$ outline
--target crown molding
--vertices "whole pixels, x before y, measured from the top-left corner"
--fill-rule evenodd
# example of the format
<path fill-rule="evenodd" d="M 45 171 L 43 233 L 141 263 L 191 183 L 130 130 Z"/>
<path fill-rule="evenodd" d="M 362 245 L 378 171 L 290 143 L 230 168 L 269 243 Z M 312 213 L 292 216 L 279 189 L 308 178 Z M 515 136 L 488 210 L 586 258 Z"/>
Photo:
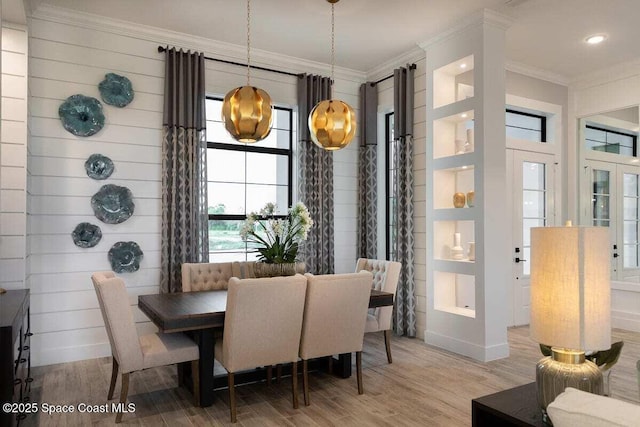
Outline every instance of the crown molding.
<path fill-rule="evenodd" d="M 367 77 L 367 81 L 376 81 L 393 73 L 394 69 L 409 63 L 415 63 L 425 58 L 425 51 L 417 46 L 410 50 L 395 57 L 383 63 L 368 71 L 366 75 Z"/>
<path fill-rule="evenodd" d="M 506 31 L 513 24 L 513 19 L 508 16 L 489 9 L 483 9 L 466 17 L 459 21 L 450 28 L 439 34 L 425 41 L 417 44 L 426 51 L 430 46 L 447 40 L 471 28 L 481 25 L 489 25 Z"/>
<path fill-rule="evenodd" d="M 526 64 L 514 61 L 508 60 L 505 63 L 506 70 L 538 79 L 564 86 L 568 86 L 570 81 L 566 76 Z"/>
<path fill-rule="evenodd" d="M 640 75 L 640 59 L 635 59 L 633 60 L 621 63 L 577 77 L 570 82 L 571 89 L 580 90 L 590 87 L 597 86 Z"/>
<path fill-rule="evenodd" d="M 30 18 L 71 25 L 88 29 L 137 38 L 153 42 L 159 45 L 167 45 L 204 52 L 207 56 L 218 57 L 222 59 L 236 61 L 246 61 L 246 46 L 242 46 L 207 38 L 106 17 L 44 4 L 40 4 L 35 10 L 31 12 Z M 303 59 L 259 49 L 251 48 L 252 64 L 270 67 L 276 67 L 285 71 L 295 73 L 314 73 L 326 75 L 330 69 L 330 64 Z M 367 73 L 343 67 L 335 67 L 335 78 L 362 83 L 366 81 Z"/>

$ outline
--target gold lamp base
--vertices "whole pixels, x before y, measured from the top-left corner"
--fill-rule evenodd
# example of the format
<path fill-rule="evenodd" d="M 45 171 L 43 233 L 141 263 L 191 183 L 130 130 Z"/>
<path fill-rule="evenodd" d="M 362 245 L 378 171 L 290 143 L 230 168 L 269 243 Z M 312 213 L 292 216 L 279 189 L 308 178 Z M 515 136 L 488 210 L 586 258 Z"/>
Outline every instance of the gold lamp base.
<path fill-rule="evenodd" d="M 6 292 L 6 290 L 5 289 L 0 287 L 0 294 L 2 294 Z"/>
<path fill-rule="evenodd" d="M 538 363 L 536 369 L 537 398 L 543 413 L 543 421 L 548 422 L 546 410 L 549 404 L 568 387 L 574 388 L 591 393 L 602 395 L 604 391 L 602 374 L 597 365 L 585 359 L 585 351 L 559 348 L 553 347 L 551 356 L 541 359 Z"/>

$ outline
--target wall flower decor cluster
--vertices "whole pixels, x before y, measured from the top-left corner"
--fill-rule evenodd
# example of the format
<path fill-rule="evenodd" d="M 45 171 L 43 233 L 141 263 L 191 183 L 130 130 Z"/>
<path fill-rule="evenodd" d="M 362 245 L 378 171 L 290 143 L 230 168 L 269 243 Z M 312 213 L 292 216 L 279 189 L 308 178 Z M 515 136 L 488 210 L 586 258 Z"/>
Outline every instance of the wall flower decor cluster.
<path fill-rule="evenodd" d="M 87 137 L 94 135 L 102 129 L 105 123 L 105 118 L 100 101 L 93 97 L 77 94 L 69 97 L 60 106 L 58 112 L 62 124 L 65 129 L 76 136 Z M 91 197 L 91 206 L 97 219 L 107 224 L 121 224 L 133 215 L 135 208 L 132 192 L 128 188 L 112 184 L 105 184 Z M 121 108 L 133 101 L 134 93 L 132 85 L 128 78 L 109 72 L 98 86 L 103 102 Z M 143 253 L 137 242 L 116 242 L 108 252 L 108 260 L 113 271 L 117 273 L 134 272 L 140 268 Z M 95 180 L 106 180 L 114 173 L 115 165 L 110 158 L 102 154 L 94 153 L 85 161 L 84 166 L 87 176 Z M 98 225 L 82 222 L 76 226 L 71 235 L 75 245 L 86 249 L 95 247 L 102 239 L 102 231 Z"/>

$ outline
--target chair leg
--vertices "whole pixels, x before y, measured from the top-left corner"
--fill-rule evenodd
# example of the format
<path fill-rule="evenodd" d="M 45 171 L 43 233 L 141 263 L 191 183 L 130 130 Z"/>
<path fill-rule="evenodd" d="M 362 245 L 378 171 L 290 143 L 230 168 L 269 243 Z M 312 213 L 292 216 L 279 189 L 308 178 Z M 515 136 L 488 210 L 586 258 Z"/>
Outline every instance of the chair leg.
<path fill-rule="evenodd" d="M 358 394 L 362 394 L 364 393 L 363 389 L 362 378 L 362 362 L 361 358 L 363 352 L 360 351 L 356 352 L 356 364 L 357 376 Z"/>
<path fill-rule="evenodd" d="M 266 379 L 267 385 L 271 386 L 272 379 L 273 369 L 272 365 L 270 365 L 266 367 Z"/>
<path fill-rule="evenodd" d="M 294 409 L 298 409 L 299 405 L 298 398 L 298 383 L 297 378 L 298 364 L 297 360 L 292 363 L 292 381 L 293 407 Z"/>
<path fill-rule="evenodd" d="M 193 387 L 194 406 L 200 407 L 200 387 L 199 364 L 199 360 L 194 360 L 191 367 Z"/>
<path fill-rule="evenodd" d="M 111 400 L 113 398 L 113 394 L 114 392 L 118 374 L 119 366 L 117 360 L 112 355 L 112 372 L 110 385 L 108 393 L 108 400 Z"/>
<path fill-rule="evenodd" d="M 121 407 L 125 408 L 127 398 L 129 383 L 129 373 L 122 373 L 122 380 L 120 397 L 120 401 Z M 116 416 L 116 423 L 120 423 L 122 419 L 123 412 L 118 412 Z"/>
<path fill-rule="evenodd" d="M 329 375 L 332 375 L 333 373 L 333 356 L 331 355 L 327 357 L 327 371 Z"/>
<path fill-rule="evenodd" d="M 307 360 L 303 360 L 302 365 L 303 363 L 303 374 L 302 378 L 303 384 L 303 390 L 304 402 L 306 406 L 310 406 L 309 391 L 308 370 L 308 362 Z"/>
<path fill-rule="evenodd" d="M 384 330 L 384 335 L 386 351 L 388 362 L 390 364 L 392 363 L 391 346 L 390 347 L 391 335 L 392 330 Z"/>
<path fill-rule="evenodd" d="M 234 381 L 234 374 L 229 372 L 228 375 L 229 400 L 230 409 L 231 423 L 237 423 L 236 412 L 235 390 Z"/>

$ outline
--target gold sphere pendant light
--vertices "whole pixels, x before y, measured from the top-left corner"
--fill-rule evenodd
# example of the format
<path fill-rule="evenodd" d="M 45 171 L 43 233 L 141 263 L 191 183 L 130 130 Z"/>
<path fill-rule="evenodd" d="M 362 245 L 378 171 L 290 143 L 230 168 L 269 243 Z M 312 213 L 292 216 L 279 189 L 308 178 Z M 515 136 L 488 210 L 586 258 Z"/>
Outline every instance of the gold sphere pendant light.
<path fill-rule="evenodd" d="M 356 129 L 356 119 L 354 109 L 341 100 L 333 99 L 321 101 L 313 108 L 309 115 L 308 124 L 312 141 L 321 148 L 330 151 L 340 150 L 348 145 L 354 137 Z M 335 45 L 334 26 L 335 19 L 334 12 L 334 4 L 340 0 L 327 0 L 331 5 L 332 20 L 331 37 L 331 81 L 334 82 Z"/>
<path fill-rule="evenodd" d="M 263 90 L 250 85 L 250 0 L 247 0 L 247 85 L 233 89 L 227 93 L 224 99 L 222 109 L 222 118 L 226 129 L 236 141 L 246 143 L 254 143 L 264 139 L 270 134 L 272 123 L 272 109 L 270 96 Z"/>

